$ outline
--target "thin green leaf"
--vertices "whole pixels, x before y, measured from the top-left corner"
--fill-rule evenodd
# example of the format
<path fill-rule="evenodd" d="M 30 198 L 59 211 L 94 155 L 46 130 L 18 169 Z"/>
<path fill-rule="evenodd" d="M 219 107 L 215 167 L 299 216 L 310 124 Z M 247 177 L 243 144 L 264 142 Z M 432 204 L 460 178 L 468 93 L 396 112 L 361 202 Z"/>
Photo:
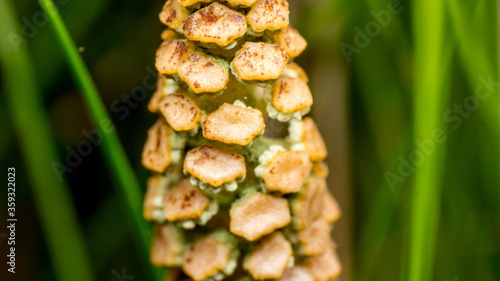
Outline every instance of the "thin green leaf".
<path fill-rule="evenodd" d="M 485 167 L 500 169 L 500 151 L 497 144 L 500 143 L 500 121 L 497 114 L 500 110 L 500 98 L 498 86 L 492 85 L 486 85 L 485 81 L 491 81 L 498 84 L 498 46 L 495 28 L 495 16 L 496 6 L 495 2 L 471 2 L 469 6 L 464 6 L 461 2 L 454 0 L 446 1 L 453 26 L 453 31 L 457 42 L 460 55 L 466 71 L 471 93 L 477 95 L 476 91 L 479 91 L 483 95 L 489 94 L 486 100 L 482 101 L 478 109 L 486 124 L 485 129 L 481 131 L 485 136 L 480 140 L 485 144 L 481 145 L 488 148 L 489 153 L 483 155 L 486 159 Z M 484 180 L 490 179 L 497 182 L 500 180 L 500 172 L 496 174 L 485 168 Z M 496 190 L 498 196 L 499 189 L 495 186 L 492 194 Z M 479 20 L 471 21 L 471 16 Z M 491 86 L 495 87 L 492 92 Z M 490 16 L 482 16 L 488 14 Z"/>
<path fill-rule="evenodd" d="M 444 111 L 444 102 L 448 100 L 449 90 L 446 86 L 449 81 L 449 72 L 443 70 L 443 65 L 446 61 L 444 34 L 445 29 L 444 2 L 431 0 L 421 0 L 413 3 L 414 11 L 415 52 L 414 81 L 414 136 L 416 140 L 422 141 L 426 140 L 433 141 L 436 130 L 444 130 L 446 127 L 441 118 Z M 427 156 L 416 166 L 412 202 L 409 272 L 408 281 L 414 281 L 432 280 L 433 264 L 438 222 L 443 169 L 445 157 L 446 143 L 435 143 L 436 147 L 434 152 Z"/>
<path fill-rule="evenodd" d="M 142 196 L 140 186 L 132 168 L 128 160 L 109 116 L 92 79 L 65 25 L 52 1 L 48 0 L 41 0 L 40 3 L 42 7 L 47 14 L 61 46 L 65 57 L 83 97 L 84 101 L 93 123 L 102 133 L 103 137 L 102 146 L 102 151 L 116 181 L 120 192 L 127 204 L 130 216 L 133 222 L 139 251 L 142 255 L 141 259 L 146 265 L 149 261 L 148 256 L 150 241 L 150 228 L 147 222 L 142 218 Z M 159 277 L 160 272 L 149 266 Z"/>

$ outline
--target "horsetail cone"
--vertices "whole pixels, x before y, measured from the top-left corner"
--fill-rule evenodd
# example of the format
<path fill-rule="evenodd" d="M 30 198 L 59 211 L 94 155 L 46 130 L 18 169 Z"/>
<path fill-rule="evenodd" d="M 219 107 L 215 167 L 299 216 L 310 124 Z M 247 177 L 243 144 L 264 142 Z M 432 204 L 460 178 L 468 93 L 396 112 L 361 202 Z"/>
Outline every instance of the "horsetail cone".
<path fill-rule="evenodd" d="M 159 14 L 160 21 L 168 27 L 161 34 L 162 41 L 156 53 L 156 67 L 159 73 L 157 88 L 148 105 L 149 111 L 158 115 L 158 119 L 148 132 L 142 156 L 142 164 L 153 173 L 147 184 L 143 214 L 147 220 L 154 222 L 151 261 L 155 265 L 172 269 L 165 280 L 257 280 L 274 279 L 278 280 L 323 281 L 335 279 L 342 271 L 330 234 L 333 225 L 341 216 L 338 204 L 328 190 L 325 180 L 329 169 L 323 161 L 327 155 L 326 145 L 313 119 L 305 116 L 313 104 L 313 96 L 308 85 L 309 80 L 303 69 L 292 60 L 303 52 L 308 44 L 298 31 L 289 24 L 289 6 L 286 0 L 168 0 Z"/>

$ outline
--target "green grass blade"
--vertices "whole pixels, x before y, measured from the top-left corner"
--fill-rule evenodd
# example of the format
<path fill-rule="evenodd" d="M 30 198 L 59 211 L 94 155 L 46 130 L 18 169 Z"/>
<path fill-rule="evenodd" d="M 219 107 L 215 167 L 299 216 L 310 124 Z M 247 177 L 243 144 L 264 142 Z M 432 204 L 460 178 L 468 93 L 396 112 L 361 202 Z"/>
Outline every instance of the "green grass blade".
<path fill-rule="evenodd" d="M 467 6 L 460 2 L 455 0 L 447 0 L 447 5 L 456 39 L 458 43 L 458 49 L 466 71 L 471 93 L 475 93 L 478 87 L 483 87 L 481 93 L 486 94 L 489 90 L 490 94 L 486 100 L 482 101 L 478 109 L 486 125 L 487 130 L 482 131 L 486 136 L 481 138 L 484 147 L 489 147 L 489 153 L 484 153 L 485 163 L 485 167 L 495 167 L 500 168 L 500 151 L 497 144 L 500 143 L 500 121 L 498 115 L 500 108 L 500 95 L 498 95 L 498 86 L 493 89 L 484 89 L 484 84 L 480 81 L 487 81 L 491 78 L 494 83 L 499 81 L 498 59 L 500 58 L 497 47 L 499 46 L 496 35 L 498 31 L 494 32 L 495 28 L 498 30 L 494 18 L 496 14 L 497 6 L 495 2 L 472 2 Z M 486 182 L 487 178 L 498 183 L 500 180 L 500 173 L 492 174 L 489 170 L 484 169 L 485 174 L 484 179 Z M 470 21 L 471 16 L 479 20 Z M 494 187 L 493 193 L 496 189 L 497 197 L 499 189 Z M 489 16 L 476 16 L 479 15 L 489 14 Z M 476 15 L 472 14 L 476 10 Z"/>
<path fill-rule="evenodd" d="M 460 222 L 464 221 L 464 216 L 469 221 L 476 221 L 476 227 L 470 227 L 477 231 L 480 242 L 476 241 L 472 243 L 465 241 L 463 248 L 480 249 L 490 249 L 494 243 L 500 220 L 498 198 L 500 198 L 500 191 L 498 187 L 500 182 L 500 151 L 499 147 L 500 139 L 500 98 L 498 86 L 483 82 L 490 80 L 494 83 L 499 81 L 498 22 L 498 1 L 472 1 L 465 3 L 454 0 L 446 0 L 447 7 L 453 27 L 453 31 L 468 84 L 470 96 L 487 95 L 479 99 L 477 110 L 471 111 L 469 119 L 463 121 L 474 127 L 473 134 L 478 141 L 476 145 L 479 149 L 474 153 L 478 160 L 475 164 L 480 167 L 477 180 L 470 182 L 469 186 L 473 186 L 483 194 L 479 202 L 474 201 L 474 197 L 469 194 L 463 196 L 467 203 L 473 206 L 465 210 L 475 210 L 475 212 L 469 211 L 460 217 Z M 487 256 L 476 258 L 472 261 L 463 261 L 456 267 L 465 272 L 464 268 L 476 268 L 475 273 L 481 272 L 481 278 L 485 280 L 498 280 L 498 272 L 494 266 L 499 262 L 493 261 Z M 456 203 L 462 211 L 464 205 Z M 464 132 L 463 128 L 459 128 L 460 132 Z"/>
<path fill-rule="evenodd" d="M 24 160 L 29 175 L 35 201 L 37 205 L 41 223 L 53 265 L 59 280 L 72 280 L 87 281 L 94 280 L 83 239 L 72 202 L 71 198 L 64 183 L 60 182 L 51 167 L 51 162 L 58 159 L 55 145 L 55 141 L 50 133 L 51 131 L 47 115 L 42 108 L 43 102 L 39 93 L 27 48 L 23 45 L 19 45 L 17 50 L 6 38 L 14 34 L 21 34 L 11 1 L 0 1 L 0 36 L 5 39 L 0 40 L 0 58 L 8 107 L 20 142 Z"/>
<path fill-rule="evenodd" d="M 102 146 L 102 151 L 116 181 L 120 191 L 126 202 L 136 235 L 134 235 L 138 240 L 139 251 L 142 255 L 141 260 L 148 264 L 148 254 L 150 242 L 150 229 L 149 225 L 142 217 L 142 197 L 140 185 L 128 160 L 119 139 L 93 81 L 66 27 L 52 1 L 48 0 L 41 0 L 40 4 L 47 14 L 61 46 L 64 54 L 76 81 L 81 91 L 84 101 L 93 123 L 102 133 L 103 137 Z"/>
<path fill-rule="evenodd" d="M 414 75 L 414 139 L 421 141 L 434 139 L 433 135 L 436 129 L 441 128 L 443 131 L 446 127 L 441 119 L 444 109 L 443 105 L 450 91 L 445 88 L 449 78 L 448 73 L 443 68 L 445 53 L 445 37 L 444 30 L 445 23 L 444 10 L 442 1 L 422 0 L 413 3 L 415 40 Z M 439 219 L 439 212 L 441 183 L 445 156 L 445 143 L 438 143 L 434 142 L 435 150 L 424 158 L 423 162 L 415 168 L 411 216 L 411 226 L 409 272 L 408 281 L 421 281 L 432 280 L 433 262 L 437 228 Z M 414 147 L 416 151 L 420 148 Z"/>

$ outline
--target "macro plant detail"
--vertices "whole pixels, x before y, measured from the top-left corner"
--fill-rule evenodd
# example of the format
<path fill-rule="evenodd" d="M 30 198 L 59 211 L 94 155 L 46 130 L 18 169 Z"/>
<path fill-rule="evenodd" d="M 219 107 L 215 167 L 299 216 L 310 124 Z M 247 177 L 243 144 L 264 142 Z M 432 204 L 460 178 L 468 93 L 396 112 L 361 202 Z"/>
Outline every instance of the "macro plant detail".
<path fill-rule="evenodd" d="M 7 261 L 2 280 L 76 281 L 109 280 L 283 280 L 327 280 L 340 267 L 330 249 L 335 248 L 342 262 L 342 275 L 334 280 L 377 281 L 500 280 L 498 230 L 500 219 L 500 158 L 498 1 L 304 0 L 289 1 L 290 19 L 284 17 L 285 1 L 227 0 L 137 1 L 90 0 L 86 1 L 49 0 L 31 1 L 1 0 L 0 5 L 0 158 L 9 181 L 4 187 L 6 215 L 0 237 Z M 149 138 L 143 161 L 150 171 L 140 165 L 145 139 Z M 327 176 L 336 197 L 325 191 Z M 334 243 L 330 239 L 331 222 L 335 222 Z M 342 221 L 336 204 L 335 198 L 342 205 Z M 160 89 L 147 106 L 157 84 Z M 258 19 L 268 15 L 276 22 Z M 268 55 L 253 57 L 254 52 Z"/>
<path fill-rule="evenodd" d="M 289 23 L 289 6 L 287 0 L 231 0 L 219 2 L 203 0 L 168 0 L 159 14 L 160 21 L 168 27 L 160 34 L 163 41 L 156 52 L 156 67 L 159 73 L 157 88 L 148 105 L 149 111 L 158 115 L 158 119 L 149 131 L 142 155 L 142 164 L 154 173 L 148 180 L 143 212 L 144 218 L 154 222 L 151 261 L 154 265 L 172 269 L 165 278 L 169 280 L 277 279 L 282 280 L 330 280 L 338 277 L 342 270 L 331 236 L 332 224 L 340 218 L 341 213 L 336 201 L 327 189 L 328 168 L 323 161 L 327 155 L 325 143 L 312 118 L 304 117 L 311 109 L 313 98 L 305 71 L 292 60 L 303 52 L 308 43 Z M 284 122 L 283 130 L 271 130 L 269 124 Z"/>

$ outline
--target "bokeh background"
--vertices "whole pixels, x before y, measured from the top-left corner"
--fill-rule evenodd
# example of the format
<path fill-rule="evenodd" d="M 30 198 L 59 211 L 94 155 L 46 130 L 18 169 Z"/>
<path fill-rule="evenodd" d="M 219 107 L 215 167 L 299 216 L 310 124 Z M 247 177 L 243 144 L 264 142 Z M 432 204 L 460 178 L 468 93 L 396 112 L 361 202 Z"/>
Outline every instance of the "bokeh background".
<path fill-rule="evenodd" d="M 492 0 L 389 1 L 385 0 L 291 0 L 291 22 L 309 42 L 308 50 L 296 60 L 308 72 L 315 101 L 311 115 L 315 118 L 329 149 L 329 187 L 341 205 L 343 217 L 335 226 L 333 233 L 344 268 L 341 280 L 368 281 L 387 280 L 500 280 L 500 136 L 498 49 L 498 4 Z M 0 110 L 0 165 L 6 176 L 8 167 L 16 167 L 16 209 L 18 220 L 16 231 L 16 276 L 6 275 L 7 229 L 3 227 L 6 218 L 7 186 L 0 193 L 0 246 L 1 280 L 57 280 L 61 270 L 54 259 L 73 260 L 74 256 L 58 256 L 58 248 L 47 242 L 52 234 L 63 246 L 76 239 L 84 242 L 79 246 L 69 246 L 86 253 L 89 261 L 86 267 L 75 258 L 75 268 L 87 269 L 88 273 L 74 272 L 74 280 L 84 280 L 87 275 L 97 280 L 120 280 L 123 271 L 136 280 L 151 280 L 137 247 L 133 222 L 129 217 L 123 197 L 117 191 L 117 182 L 106 163 L 100 146 L 95 147 L 70 171 L 62 173 L 62 183 L 53 169 L 54 162 L 63 163 L 94 128 L 53 31 L 36 0 L 1 0 L 0 19 L 2 55 Z M 163 28 L 157 17 L 164 1 L 136 0 L 58 0 L 59 10 L 93 78 L 143 190 L 149 173 L 140 164 L 140 157 L 147 130 L 156 118 L 145 109 L 154 81 L 154 54 L 161 41 L 159 36 Z M 14 46 L 27 56 L 24 63 L 34 75 L 24 75 L 16 56 L 6 51 Z M 57 217 L 45 217 L 42 208 L 50 208 Z M 42 131 L 47 138 L 40 141 L 31 132 Z M 68 196 L 58 194 L 53 185 L 60 185 Z M 10 17 L 22 30 L 6 24 Z M 138 95 L 140 87 L 146 89 L 147 97 Z M 78 231 L 68 235 L 67 229 Z"/>

